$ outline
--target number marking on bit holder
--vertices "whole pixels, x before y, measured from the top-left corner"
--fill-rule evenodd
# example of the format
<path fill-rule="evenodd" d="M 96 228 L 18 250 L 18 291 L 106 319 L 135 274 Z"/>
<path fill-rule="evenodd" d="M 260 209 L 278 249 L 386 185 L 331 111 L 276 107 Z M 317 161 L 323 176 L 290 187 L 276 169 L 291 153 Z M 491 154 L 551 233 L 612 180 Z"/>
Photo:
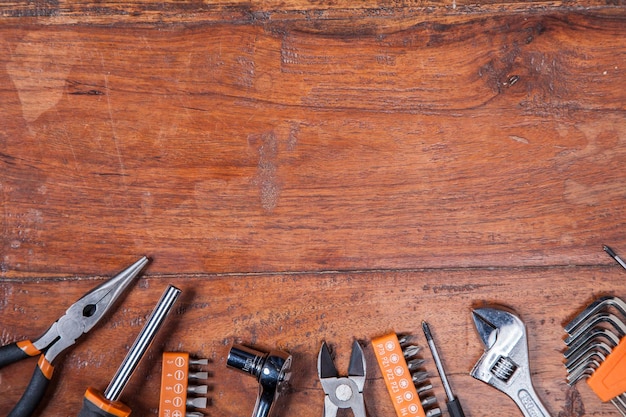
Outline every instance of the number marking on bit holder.
<path fill-rule="evenodd" d="M 189 354 L 185 352 L 164 352 L 162 360 L 161 392 L 160 396 L 159 417 L 178 417 L 202 415 L 196 412 L 193 413 L 187 412 L 188 406 L 194 408 L 206 408 L 207 403 L 207 399 L 202 397 L 191 399 L 188 398 L 188 393 L 207 394 L 206 386 L 199 387 L 189 386 L 188 379 L 207 379 L 206 372 L 190 373 L 189 367 L 194 361 L 189 359 Z"/>
<path fill-rule="evenodd" d="M 396 334 L 392 333 L 372 340 L 372 345 L 388 391 L 391 397 L 397 416 L 427 417 L 423 408 L 415 386 L 412 381 L 412 375 L 408 368 L 403 352 Z"/>

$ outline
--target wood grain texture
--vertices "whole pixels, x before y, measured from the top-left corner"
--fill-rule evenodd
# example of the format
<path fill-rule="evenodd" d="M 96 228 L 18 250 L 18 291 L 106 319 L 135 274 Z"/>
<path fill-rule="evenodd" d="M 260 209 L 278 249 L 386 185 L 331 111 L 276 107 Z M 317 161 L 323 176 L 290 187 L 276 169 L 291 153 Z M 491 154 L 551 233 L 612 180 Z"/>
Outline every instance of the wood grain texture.
<path fill-rule="evenodd" d="M 223 22 L 238 25 L 271 26 L 281 22 L 309 31 L 320 33 L 376 33 L 393 31 L 424 22 L 442 22 L 464 19 L 469 15 L 515 14 L 542 13 L 553 11 L 611 11 L 624 6 L 624 0 L 584 0 L 575 2 L 542 0 L 528 1 L 511 1 L 493 0 L 477 2 L 470 0 L 365 0 L 357 3 L 347 0 L 310 1 L 294 0 L 272 0 L 253 2 L 241 0 L 204 2 L 193 0 L 158 1 L 152 0 L 124 1 L 38 0 L 29 2 L 19 1 L 4 1 L 0 10 L 0 17 L 19 20 L 23 22 L 32 21 L 48 25 L 69 24 L 141 26 L 192 25 Z"/>
<path fill-rule="evenodd" d="M 2 117 L 6 122 L 2 137 L 4 228 L 2 274 L 98 273 L 111 270 L 110 253 L 153 255 L 157 272 L 188 273 L 420 268 L 425 267 L 589 264 L 607 260 L 597 248 L 604 242 L 625 242 L 615 222 L 624 217 L 624 91 L 624 14 L 611 16 L 559 15 L 479 19 L 450 27 L 422 27 L 382 37 L 327 38 L 299 32 L 277 33 L 253 26 L 157 30 L 3 26 Z M 76 249 L 88 246 L 89 256 Z"/>
<path fill-rule="evenodd" d="M 395 2 L 212 2 L 82 2 L 62 1 L 2 2 L 0 21 L 0 343 L 36 337 L 85 291 L 145 253 L 154 259 L 143 277 L 108 321 L 74 347 L 59 364 L 52 393 L 39 416 L 75 416 L 87 385 L 104 389 L 167 283 L 183 288 L 184 297 L 122 398 L 141 416 L 156 415 L 160 350 L 184 350 L 211 358 L 211 416 L 250 415 L 256 394 L 255 381 L 226 369 L 224 359 L 233 341 L 292 352 L 297 369 L 279 415 L 316 416 L 322 412 L 323 396 L 314 367 L 321 340 L 331 342 L 345 371 L 353 338 L 363 342 L 390 330 L 419 333 L 421 319 L 430 321 L 454 387 L 469 417 L 521 415 L 510 399 L 467 375 L 483 351 L 470 319 L 470 308 L 496 302 L 514 308 L 527 323 L 535 386 L 554 417 L 618 416 L 612 405 L 602 405 L 584 384 L 568 388 L 562 363 L 563 325 L 600 293 L 626 297 L 623 271 L 600 248 L 605 243 L 625 254 L 626 68 L 626 10 L 620 2 Z M 0 369 L 0 416 L 10 411 L 30 377 L 32 362 Z M 367 404 L 372 416 L 394 415 L 369 346 Z M 444 392 L 434 377 L 436 396 L 443 405 Z M 426 351 L 427 367 L 435 368 Z"/>

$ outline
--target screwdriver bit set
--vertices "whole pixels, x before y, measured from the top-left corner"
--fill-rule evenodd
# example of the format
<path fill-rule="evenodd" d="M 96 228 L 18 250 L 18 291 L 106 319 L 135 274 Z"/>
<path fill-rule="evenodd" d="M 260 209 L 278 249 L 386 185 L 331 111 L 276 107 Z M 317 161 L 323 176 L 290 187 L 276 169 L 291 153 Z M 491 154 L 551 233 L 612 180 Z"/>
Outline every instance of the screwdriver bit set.
<path fill-rule="evenodd" d="M 438 417 L 442 415 L 441 410 L 438 406 L 436 398 L 432 393 L 433 386 L 428 381 L 429 373 L 423 369 L 424 359 L 418 356 L 421 348 L 411 343 L 411 336 L 405 335 L 399 336 L 394 332 L 371 340 L 374 352 L 396 412 L 397 417 L 411 416 L 428 417 Z"/>
<path fill-rule="evenodd" d="M 194 359 L 186 352 L 164 352 L 162 358 L 161 386 L 159 408 L 159 417 L 204 417 L 203 413 L 197 410 L 207 408 L 208 401 L 207 396 L 208 388 L 207 384 L 195 385 L 200 381 L 207 381 L 209 372 L 202 370 L 196 370 L 196 368 L 208 365 L 208 359 Z"/>

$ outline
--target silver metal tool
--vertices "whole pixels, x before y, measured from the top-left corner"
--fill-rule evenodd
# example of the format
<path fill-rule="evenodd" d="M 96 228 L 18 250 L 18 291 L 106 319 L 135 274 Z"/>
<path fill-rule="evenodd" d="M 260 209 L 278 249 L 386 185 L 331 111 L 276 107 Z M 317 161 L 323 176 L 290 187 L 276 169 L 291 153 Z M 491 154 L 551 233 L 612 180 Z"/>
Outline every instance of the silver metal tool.
<path fill-rule="evenodd" d="M 117 400 L 145 353 L 147 351 L 168 314 L 181 293 L 180 289 L 170 285 L 164 292 L 128 353 L 119 368 L 116 374 L 104 392 L 106 398 L 113 401 Z"/>
<path fill-rule="evenodd" d="M 589 328 L 593 327 L 599 320 L 610 320 L 614 317 L 619 317 L 622 321 L 626 320 L 626 303 L 619 298 L 614 296 L 603 296 L 591 303 L 587 308 L 568 323 L 564 329 L 569 336 L 569 339 L 576 339 L 579 335 L 587 332 Z M 614 327 L 619 327 L 619 325 Z"/>
<path fill-rule="evenodd" d="M 592 340 L 582 349 L 577 352 L 575 356 L 570 357 L 565 363 L 566 369 L 572 378 L 578 369 L 586 363 L 592 360 L 595 360 L 599 358 L 602 360 L 611 353 L 614 347 L 603 342 L 598 341 L 598 342 Z"/>
<path fill-rule="evenodd" d="M 429 382 L 430 374 L 421 366 L 425 363 L 424 359 L 417 357 L 421 350 L 420 346 L 412 344 L 411 335 L 405 335 L 399 338 L 399 341 L 403 354 L 407 360 L 407 367 L 411 373 L 411 378 L 415 387 L 426 417 L 440 417 L 442 413 L 436 398 L 432 393 L 433 385 Z"/>
<path fill-rule="evenodd" d="M 588 348 L 590 344 L 592 344 L 601 341 L 605 343 L 613 348 L 619 344 L 620 337 L 608 329 L 598 328 L 594 328 L 586 334 L 582 335 L 578 339 L 572 340 L 568 346 L 568 348 L 564 353 L 565 358 L 570 362 L 574 362 L 576 357 Z"/>
<path fill-rule="evenodd" d="M 170 285 L 162 295 L 147 321 L 134 342 L 110 383 L 102 394 L 93 388 L 88 388 L 83 403 L 83 407 L 77 417 L 103 417 L 122 416 L 130 414 L 130 408 L 118 401 L 121 394 L 144 355 L 150 346 L 161 326 L 181 292 L 178 288 Z"/>
<path fill-rule="evenodd" d="M 564 353 L 568 384 L 573 385 L 581 380 L 590 378 L 619 344 L 626 334 L 626 303 L 617 297 L 611 296 L 603 296 L 594 301 L 577 316 L 568 323 L 564 328 L 568 335 L 564 341 L 567 347 Z M 626 392 L 611 399 L 610 401 L 622 415 L 626 417 Z M 611 254 L 610 248 L 604 247 Z"/>
<path fill-rule="evenodd" d="M 9 415 L 9 417 L 27 417 L 33 414 L 46 395 L 46 389 L 53 375 L 55 359 L 64 351 L 73 345 L 85 334 L 92 330 L 104 318 L 130 286 L 149 261 L 145 256 L 115 276 L 88 292 L 68 308 L 64 314 L 48 328 L 44 334 L 33 342 L 25 340 L 0 347 L 0 368 L 12 363 L 34 356 L 39 356 L 40 358 L 31 380 L 23 395 Z"/>
<path fill-rule="evenodd" d="M 206 409 L 208 405 L 208 398 L 205 396 L 208 392 L 208 385 L 205 384 L 201 385 L 195 385 L 187 384 L 187 397 L 185 402 L 187 407 L 198 409 Z M 188 378 L 189 382 L 194 381 L 194 383 L 201 380 L 206 380 L 210 377 L 207 371 L 192 371 L 188 370 Z M 188 363 L 191 366 L 203 366 L 208 365 L 208 359 L 203 358 L 199 359 L 189 358 Z M 186 412 L 187 416 L 192 413 L 196 413 L 197 416 L 199 411 L 194 411 L 192 412 Z M 189 395 L 201 395 L 198 397 L 192 397 Z M 201 412 L 199 416 L 202 416 Z"/>
<path fill-rule="evenodd" d="M 449 383 L 435 344 L 429 327 L 426 321 L 422 322 L 423 331 L 430 349 L 442 382 L 448 401 L 446 402 L 448 411 L 451 417 L 464 417 L 464 412 L 458 399 L 454 394 Z"/>
<path fill-rule="evenodd" d="M 525 325 L 518 316 L 511 312 L 502 308 L 482 308 L 473 311 L 473 319 L 480 338 L 487 349 L 471 371 L 471 376 L 488 384 L 508 395 L 517 405 L 526 417 L 550 417 L 549 413 L 537 395 L 531 382 L 528 354 L 528 348 Z"/>
<path fill-rule="evenodd" d="M 623 261 L 609 246 L 605 245 L 603 247 L 604 251 L 616 261 L 621 266 L 625 269 L 626 269 L 626 262 Z"/>
<path fill-rule="evenodd" d="M 358 342 L 354 341 L 351 354 L 347 377 L 340 377 L 335 366 L 326 342 L 323 342 L 318 356 L 318 375 L 325 394 L 324 417 L 335 417 L 339 409 L 352 409 L 354 417 L 366 417 L 366 411 L 363 393 L 366 377 L 366 363 L 362 349 Z"/>
<path fill-rule="evenodd" d="M 259 384 L 259 392 L 252 417 L 266 417 L 270 415 L 279 396 L 285 391 L 291 374 L 291 369 L 292 357 L 288 353 L 280 351 L 272 351 L 268 353 L 261 352 L 251 348 L 239 345 L 234 345 L 229 352 L 227 359 L 227 367 L 255 377 Z"/>

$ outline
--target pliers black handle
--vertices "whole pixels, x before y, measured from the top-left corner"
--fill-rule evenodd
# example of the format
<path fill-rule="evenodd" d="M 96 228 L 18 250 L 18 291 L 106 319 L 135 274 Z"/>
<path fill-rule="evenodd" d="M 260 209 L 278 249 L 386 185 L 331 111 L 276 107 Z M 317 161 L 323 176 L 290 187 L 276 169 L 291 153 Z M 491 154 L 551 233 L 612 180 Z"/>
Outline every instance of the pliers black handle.
<path fill-rule="evenodd" d="M 11 343 L 7 345 L 0 347 L 0 368 L 12 363 L 14 363 L 27 358 L 39 355 L 41 353 L 30 340 L 26 340 L 26 341 Z"/>
<path fill-rule="evenodd" d="M 47 387 L 52 377 L 54 367 L 46 360 L 45 355 L 38 350 L 30 340 L 13 343 L 0 347 L 0 368 L 12 363 L 41 354 L 37 367 L 36 367 L 30 382 L 21 398 L 14 408 L 7 417 L 12 417 L 29 416 L 34 413 L 37 406 L 43 398 Z"/>
<path fill-rule="evenodd" d="M 32 415 L 43 398 L 54 371 L 53 360 L 63 351 L 74 344 L 79 337 L 89 331 L 100 321 L 115 302 L 125 291 L 148 262 L 148 258 L 143 257 L 132 265 L 112 278 L 90 291 L 69 307 L 64 315 L 51 325 L 49 329 L 38 339 L 34 342 L 27 340 L 10 344 L 0 347 L 0 368 L 24 359 L 40 355 L 40 359 L 29 384 L 13 410 L 9 413 L 8 417 L 28 417 Z"/>

